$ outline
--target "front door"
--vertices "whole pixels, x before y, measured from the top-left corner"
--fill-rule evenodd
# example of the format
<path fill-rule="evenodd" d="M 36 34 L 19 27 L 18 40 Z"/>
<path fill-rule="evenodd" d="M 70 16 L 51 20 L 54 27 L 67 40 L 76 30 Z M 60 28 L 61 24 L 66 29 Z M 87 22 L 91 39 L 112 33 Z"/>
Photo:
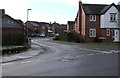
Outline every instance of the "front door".
<path fill-rule="evenodd" d="M 113 35 L 114 33 L 113 37 L 113 39 L 114 37 L 113 42 L 119 42 L 119 35 L 120 37 L 119 33 L 120 35 L 119 30 L 115 29 L 117 30 L 114 30 Z"/>

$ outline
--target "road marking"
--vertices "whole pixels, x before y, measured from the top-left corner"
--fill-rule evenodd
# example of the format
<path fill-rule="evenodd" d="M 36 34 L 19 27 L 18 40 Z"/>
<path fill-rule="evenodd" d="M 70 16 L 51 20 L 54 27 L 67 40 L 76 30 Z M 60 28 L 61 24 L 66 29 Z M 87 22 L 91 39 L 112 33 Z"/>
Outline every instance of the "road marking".
<path fill-rule="evenodd" d="M 96 54 L 94 54 L 87 54 L 87 56 L 92 56 Z"/>
<path fill-rule="evenodd" d="M 84 48 L 80 48 L 80 50 L 83 50 L 95 52 L 100 52 L 98 53 L 97 54 L 101 53 L 99 54 L 108 54 L 115 53 L 119 53 L 120 51 L 118 50 L 105 51 L 95 50 L 88 49 Z"/>
<path fill-rule="evenodd" d="M 99 54 L 101 53 L 97 53 L 97 55 Z"/>
<path fill-rule="evenodd" d="M 40 60 L 35 60 L 38 61 L 42 61 Z"/>
<path fill-rule="evenodd" d="M 4 63 L 6 64 L 1 64 L 4 65 L 11 65 L 15 63 Z"/>
<path fill-rule="evenodd" d="M 25 62 L 19 62 L 22 63 L 29 63 L 33 61 L 27 61 Z"/>
<path fill-rule="evenodd" d="M 79 55 L 82 56 L 86 56 L 84 55 Z"/>

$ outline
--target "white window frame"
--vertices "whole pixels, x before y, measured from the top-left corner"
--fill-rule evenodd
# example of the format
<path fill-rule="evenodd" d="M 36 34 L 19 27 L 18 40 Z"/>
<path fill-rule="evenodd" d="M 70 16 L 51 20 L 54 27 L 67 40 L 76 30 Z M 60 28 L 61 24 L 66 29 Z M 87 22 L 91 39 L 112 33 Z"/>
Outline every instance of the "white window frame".
<path fill-rule="evenodd" d="M 96 15 L 90 15 L 89 17 L 90 21 L 96 21 Z"/>
<path fill-rule="evenodd" d="M 96 37 L 96 29 L 93 28 L 89 30 L 89 37 Z"/>
<path fill-rule="evenodd" d="M 106 31 L 106 35 L 109 36 L 110 36 L 110 29 L 107 29 Z"/>
<path fill-rule="evenodd" d="M 116 22 L 117 20 L 117 13 L 110 13 L 110 22 Z"/>

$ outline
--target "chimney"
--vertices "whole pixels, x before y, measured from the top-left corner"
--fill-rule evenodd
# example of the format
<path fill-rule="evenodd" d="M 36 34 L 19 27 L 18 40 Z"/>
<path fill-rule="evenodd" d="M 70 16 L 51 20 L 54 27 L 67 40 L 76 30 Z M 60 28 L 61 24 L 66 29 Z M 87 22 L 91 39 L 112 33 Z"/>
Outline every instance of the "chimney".
<path fill-rule="evenodd" d="M 82 3 L 82 2 L 83 1 L 79 0 L 79 5 L 83 4 Z"/>
<path fill-rule="evenodd" d="M 50 23 L 51 24 L 52 24 L 51 20 Z"/>
<path fill-rule="evenodd" d="M 5 10 L 3 8 L 2 10 L 2 15 L 6 14 L 5 13 Z"/>
<path fill-rule="evenodd" d="M 79 33 L 80 35 L 82 31 L 81 27 L 82 29 L 82 1 L 80 0 L 79 3 L 79 10 L 78 14 L 79 18 L 79 25 L 78 23 L 79 27 Z"/>

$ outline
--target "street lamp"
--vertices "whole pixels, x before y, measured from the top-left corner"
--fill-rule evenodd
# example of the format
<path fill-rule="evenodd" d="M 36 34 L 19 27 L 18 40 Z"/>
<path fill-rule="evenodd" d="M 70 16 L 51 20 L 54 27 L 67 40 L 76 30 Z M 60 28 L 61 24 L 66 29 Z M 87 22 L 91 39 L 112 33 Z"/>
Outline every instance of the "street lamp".
<path fill-rule="evenodd" d="M 29 11 L 33 9 L 27 9 L 27 22 L 29 19 Z"/>
<path fill-rule="evenodd" d="M 28 38 L 28 26 L 26 27 L 27 29 L 27 34 L 28 44 L 30 48 L 31 46 L 31 40 L 32 39 Z M 27 23 L 29 20 L 29 11 L 33 9 L 27 9 Z"/>
<path fill-rule="evenodd" d="M 29 10 L 33 10 L 31 9 L 27 9 L 27 23 L 29 20 Z M 28 36 L 28 25 L 26 25 L 27 27 L 26 26 L 27 32 L 27 38 Z"/>

